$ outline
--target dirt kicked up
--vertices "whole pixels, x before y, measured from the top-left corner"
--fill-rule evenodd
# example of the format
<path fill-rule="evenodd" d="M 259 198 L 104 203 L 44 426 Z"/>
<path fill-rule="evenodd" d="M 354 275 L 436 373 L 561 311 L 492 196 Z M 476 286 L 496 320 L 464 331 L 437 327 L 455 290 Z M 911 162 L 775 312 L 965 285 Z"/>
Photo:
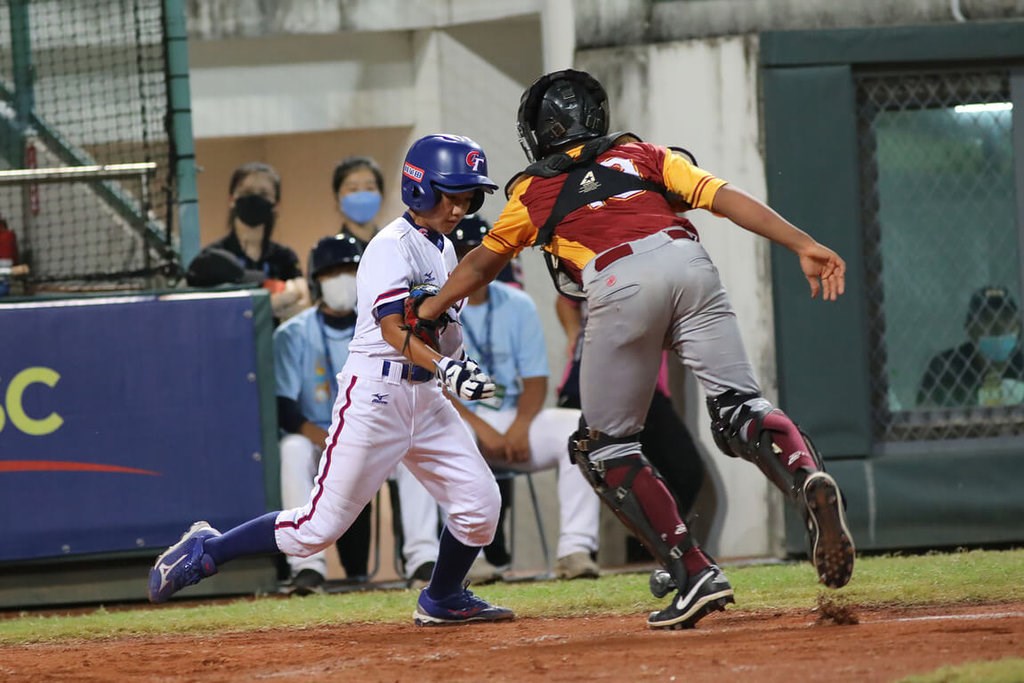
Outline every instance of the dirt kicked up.
<path fill-rule="evenodd" d="M 731 612 L 713 614 L 689 631 L 649 631 L 642 616 L 520 620 L 510 623 L 421 628 L 409 625 L 352 625 L 186 637 L 176 636 L 0 647 L 0 679 L 12 683 L 55 679 L 82 681 L 256 681 L 489 681 L 746 681 L 790 683 L 794 681 L 889 681 L 948 665 L 1024 654 L 1024 603 L 916 609 L 846 609 L 841 619 L 822 610 L 750 614 Z"/>

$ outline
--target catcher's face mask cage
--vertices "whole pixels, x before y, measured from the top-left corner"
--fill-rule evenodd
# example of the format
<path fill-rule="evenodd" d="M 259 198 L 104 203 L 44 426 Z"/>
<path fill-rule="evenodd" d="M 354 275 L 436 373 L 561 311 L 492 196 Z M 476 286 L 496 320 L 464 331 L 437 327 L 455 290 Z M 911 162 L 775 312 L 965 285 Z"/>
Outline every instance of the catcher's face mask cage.
<path fill-rule="evenodd" d="M 553 148 L 569 142 L 603 136 L 608 132 L 610 121 L 607 94 L 599 82 L 586 72 L 569 69 L 543 75 L 523 93 L 517 117 L 517 126 L 520 143 L 528 159 L 532 162 L 547 155 Z"/>
<path fill-rule="evenodd" d="M 483 205 L 484 193 L 492 193 L 498 187 L 487 175 L 487 162 L 482 148 L 470 138 L 461 136 L 438 134 L 424 137 L 418 140 L 410 147 L 403 165 L 401 191 L 403 203 L 416 212 L 427 212 L 439 202 L 441 191 L 454 193 L 476 190 L 467 213 L 475 213 Z"/>

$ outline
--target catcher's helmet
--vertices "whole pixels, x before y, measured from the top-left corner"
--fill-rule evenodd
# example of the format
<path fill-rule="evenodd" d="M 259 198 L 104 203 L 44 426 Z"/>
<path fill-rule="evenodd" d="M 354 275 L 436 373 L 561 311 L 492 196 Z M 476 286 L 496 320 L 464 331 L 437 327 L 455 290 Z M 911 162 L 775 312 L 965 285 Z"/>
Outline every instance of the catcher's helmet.
<path fill-rule="evenodd" d="M 546 74 L 533 83 L 523 94 L 518 112 L 517 125 L 520 143 L 530 161 L 535 161 L 549 154 L 553 148 L 568 142 L 599 137 L 607 134 L 609 127 L 608 98 L 603 86 L 588 73 L 571 69 Z"/>
<path fill-rule="evenodd" d="M 498 187 L 487 175 L 487 162 L 483 151 L 479 145 L 468 137 L 443 134 L 436 134 L 420 138 L 409 149 L 403 166 L 401 188 L 402 202 L 415 211 L 428 211 L 436 205 L 439 200 L 441 191 L 453 192 L 476 191 L 467 213 L 474 213 L 483 205 L 484 192 L 491 193 Z"/>
<path fill-rule="evenodd" d="M 311 253 L 310 266 L 310 277 L 313 281 L 324 271 L 335 266 L 347 264 L 358 264 L 362 256 L 363 248 L 360 242 L 350 235 L 336 235 L 323 238 L 316 244 Z"/>
<path fill-rule="evenodd" d="M 490 231 L 491 227 L 482 217 L 477 214 L 470 214 L 465 216 L 448 236 L 456 249 L 466 249 L 473 248 L 481 244 L 485 235 Z"/>

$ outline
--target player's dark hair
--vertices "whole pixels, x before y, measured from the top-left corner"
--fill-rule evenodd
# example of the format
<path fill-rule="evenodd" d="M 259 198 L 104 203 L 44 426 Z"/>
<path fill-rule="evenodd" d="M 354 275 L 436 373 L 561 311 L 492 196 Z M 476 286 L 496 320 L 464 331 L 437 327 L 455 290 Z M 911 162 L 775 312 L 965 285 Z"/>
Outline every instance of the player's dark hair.
<path fill-rule="evenodd" d="M 976 290 L 971 296 L 964 325 L 966 329 L 978 326 L 987 326 L 998 320 L 1010 320 L 1018 317 L 1018 306 L 1009 289 L 1005 287 L 993 285 L 989 285 Z"/>
<path fill-rule="evenodd" d="M 238 167 L 232 174 L 229 184 L 229 195 L 233 195 L 239 184 L 246 178 L 251 175 L 258 173 L 262 173 L 268 176 L 273 182 L 275 189 L 275 202 L 280 201 L 281 193 L 281 179 L 279 174 L 273 167 L 268 164 L 260 162 L 250 162 Z"/>
<path fill-rule="evenodd" d="M 379 192 L 383 195 L 384 191 L 384 184 L 383 175 L 380 167 L 376 161 L 372 158 L 367 156 L 350 156 L 341 160 L 335 167 L 332 178 L 332 186 L 333 192 L 336 196 L 345 179 L 353 172 L 362 168 L 366 168 L 370 170 L 374 176 L 377 186 Z"/>

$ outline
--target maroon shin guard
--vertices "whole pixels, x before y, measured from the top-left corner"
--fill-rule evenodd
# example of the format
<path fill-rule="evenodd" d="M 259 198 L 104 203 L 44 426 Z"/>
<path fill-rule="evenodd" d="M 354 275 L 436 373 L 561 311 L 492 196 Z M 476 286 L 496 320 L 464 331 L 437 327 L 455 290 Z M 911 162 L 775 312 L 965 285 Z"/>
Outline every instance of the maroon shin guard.
<path fill-rule="evenodd" d="M 762 430 L 772 432 L 772 440 L 779 450 L 772 450 L 787 471 L 792 474 L 801 469 L 811 472 L 817 471 L 818 468 L 802 435 L 797 427 L 787 415 L 779 409 L 775 409 L 765 416 L 761 426 Z M 757 439 L 757 434 L 747 434 L 748 440 Z M 753 429 L 755 425 L 752 420 L 747 429 Z"/>
<path fill-rule="evenodd" d="M 689 534 L 687 527 L 679 515 L 677 506 L 673 497 L 665 485 L 654 473 L 651 467 L 645 463 L 634 477 L 631 486 L 632 491 L 650 525 L 665 543 L 671 548 L 684 544 L 688 538 Z M 683 562 L 689 574 L 694 575 L 709 564 L 707 558 L 695 545 L 683 554 Z M 609 468 L 605 474 L 605 481 L 609 488 L 616 488 L 623 484 L 632 469 L 628 467 Z"/>

